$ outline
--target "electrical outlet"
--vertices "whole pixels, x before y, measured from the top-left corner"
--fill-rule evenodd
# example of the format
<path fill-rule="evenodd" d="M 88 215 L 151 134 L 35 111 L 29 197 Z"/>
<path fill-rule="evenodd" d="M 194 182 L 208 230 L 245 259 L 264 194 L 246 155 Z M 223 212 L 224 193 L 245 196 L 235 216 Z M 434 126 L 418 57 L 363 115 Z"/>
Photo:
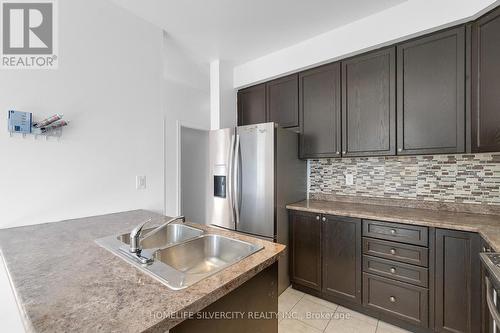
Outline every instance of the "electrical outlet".
<path fill-rule="evenodd" d="M 142 175 L 143 176 L 140 175 L 136 176 L 136 188 L 137 190 L 141 190 L 146 189 L 146 176 Z"/>
<path fill-rule="evenodd" d="M 354 175 L 350 174 L 346 174 L 345 177 L 345 179 L 346 185 L 351 186 L 354 184 Z"/>

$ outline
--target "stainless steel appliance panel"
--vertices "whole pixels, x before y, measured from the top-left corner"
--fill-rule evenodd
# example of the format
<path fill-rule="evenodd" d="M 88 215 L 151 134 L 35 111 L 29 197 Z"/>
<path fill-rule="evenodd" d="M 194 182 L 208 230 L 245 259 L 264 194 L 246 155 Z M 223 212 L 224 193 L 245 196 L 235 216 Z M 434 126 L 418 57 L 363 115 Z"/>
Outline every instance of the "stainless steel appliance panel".
<path fill-rule="evenodd" d="M 275 190 L 275 207 L 276 241 L 287 246 L 285 250 L 285 254 L 280 257 L 279 261 L 278 290 L 280 294 L 290 285 L 289 272 L 288 239 L 289 233 L 288 213 L 286 207 L 287 204 L 297 202 L 306 199 L 307 181 L 307 165 L 306 161 L 298 159 L 298 150 L 299 142 L 297 133 L 292 132 L 286 129 L 277 128 L 276 131 L 275 159 L 276 157 Z"/>
<path fill-rule="evenodd" d="M 229 229 L 235 229 L 234 215 L 232 198 L 230 189 L 231 185 L 232 162 L 233 158 L 235 137 L 235 132 L 233 128 L 210 131 L 208 136 L 209 146 L 209 171 L 207 179 L 207 223 Z"/>
<path fill-rule="evenodd" d="M 236 230 L 264 237 L 275 238 L 275 226 L 274 211 L 275 199 L 274 195 L 275 177 L 274 159 L 275 143 L 275 123 L 266 123 L 254 125 L 242 126 L 237 128 L 234 170 L 234 200 L 236 224 Z"/>

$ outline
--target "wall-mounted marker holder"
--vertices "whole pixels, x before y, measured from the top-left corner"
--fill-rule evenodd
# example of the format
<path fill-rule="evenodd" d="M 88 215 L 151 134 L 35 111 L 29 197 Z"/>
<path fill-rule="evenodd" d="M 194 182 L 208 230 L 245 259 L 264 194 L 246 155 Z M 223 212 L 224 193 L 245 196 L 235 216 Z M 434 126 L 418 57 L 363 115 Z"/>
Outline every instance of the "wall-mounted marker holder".
<path fill-rule="evenodd" d="M 36 139 L 41 136 L 49 140 L 50 137 L 54 137 L 60 140 L 64 127 L 68 125 L 69 121 L 62 120 L 63 116 L 62 114 L 56 114 L 50 117 L 37 122 L 33 121 L 32 113 L 12 110 L 8 110 L 8 130 L 11 137 L 18 133 L 22 135 L 24 139 L 27 134 L 31 134 Z"/>

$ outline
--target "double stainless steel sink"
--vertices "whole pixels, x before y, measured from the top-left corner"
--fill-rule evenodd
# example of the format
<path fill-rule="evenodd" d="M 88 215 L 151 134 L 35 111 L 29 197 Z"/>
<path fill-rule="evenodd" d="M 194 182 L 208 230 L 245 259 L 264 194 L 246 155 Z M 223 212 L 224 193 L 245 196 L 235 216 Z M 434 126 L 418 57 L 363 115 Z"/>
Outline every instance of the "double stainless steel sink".
<path fill-rule="evenodd" d="M 114 235 L 96 240 L 97 243 L 142 271 L 152 276 L 170 288 L 176 290 L 185 288 L 197 282 L 230 266 L 263 248 L 264 247 L 227 237 L 213 234 L 207 234 L 202 230 L 182 224 L 173 223 L 168 225 L 144 240 L 142 244 L 142 256 L 154 259 L 149 264 L 142 264 L 129 253 L 130 238 L 129 234 Z M 144 230 L 145 234 L 155 228 Z"/>

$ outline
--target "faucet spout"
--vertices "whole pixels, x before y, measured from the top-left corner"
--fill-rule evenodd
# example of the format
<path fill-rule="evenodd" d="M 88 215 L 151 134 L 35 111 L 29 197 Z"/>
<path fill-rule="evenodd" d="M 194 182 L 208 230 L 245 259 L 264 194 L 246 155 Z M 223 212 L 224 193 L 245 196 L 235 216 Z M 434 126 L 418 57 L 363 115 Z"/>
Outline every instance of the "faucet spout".
<path fill-rule="evenodd" d="M 142 236 L 142 231 L 144 227 L 148 223 L 152 221 L 151 218 L 145 221 L 137 226 L 131 231 L 130 236 L 130 247 L 129 251 L 136 254 L 139 258 L 140 257 L 142 249 L 141 245 L 141 241 L 151 236 L 168 225 L 174 222 L 180 220 L 183 224 L 185 221 L 185 216 L 179 216 L 169 220 L 148 233 L 144 236 Z"/>

